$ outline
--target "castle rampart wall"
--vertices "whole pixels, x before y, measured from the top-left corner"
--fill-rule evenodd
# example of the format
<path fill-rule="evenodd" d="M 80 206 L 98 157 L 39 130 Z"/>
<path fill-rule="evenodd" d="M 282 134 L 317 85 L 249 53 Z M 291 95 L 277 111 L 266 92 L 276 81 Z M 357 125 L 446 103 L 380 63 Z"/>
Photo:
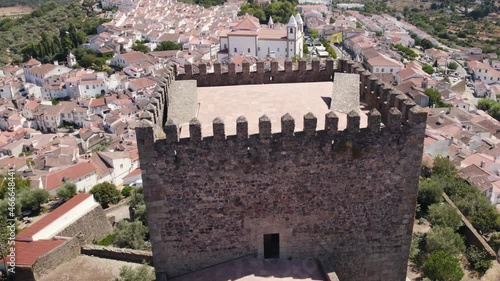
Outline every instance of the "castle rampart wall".
<path fill-rule="evenodd" d="M 221 65 L 218 61 L 214 63 L 214 73 L 207 73 L 207 66 L 204 62 L 199 64 L 199 72 L 194 74 L 192 65 L 188 63 L 184 67 L 185 73 L 177 74 L 176 80 L 197 80 L 197 87 L 207 87 L 236 85 L 259 84 L 284 83 L 319 82 L 324 81 L 332 81 L 334 73 L 334 60 L 327 60 L 322 68 L 319 60 L 315 60 L 308 62 L 305 60 L 298 61 L 298 69 L 294 70 L 292 61 L 286 60 L 283 71 L 278 70 L 278 61 L 272 61 L 270 69 L 266 70 L 264 61 L 258 61 L 256 64 L 256 71 L 250 71 L 250 64 L 245 61 L 242 64 L 242 72 L 236 72 L 236 67 L 234 63 L 228 64 L 228 72 L 221 72 Z M 308 63 L 312 64 L 308 69 Z"/>
<path fill-rule="evenodd" d="M 155 131 L 158 126 L 145 118 L 136 129 L 155 267 L 159 281 L 250 254 L 263 257 L 263 234 L 280 233 L 280 258 L 295 258 L 314 257 L 321 261 L 327 272 L 335 271 L 341 280 L 405 280 L 409 251 L 427 115 L 420 107 L 410 103 L 363 71 L 357 70 L 351 62 L 341 61 L 339 71 L 360 73 L 362 102 L 373 108 L 368 115 L 368 127 L 360 128 L 360 117 L 354 110 L 347 115 L 346 130 L 338 131 L 338 117 L 332 111 L 324 116 L 305 115 L 303 131 L 295 132 L 295 120 L 286 113 L 281 120 L 281 132 L 272 134 L 270 119 L 263 115 L 259 120 L 259 134 L 248 135 L 248 120 L 243 116 L 227 126 L 236 126 L 236 136 L 225 135 L 225 124 L 219 117 L 213 120 L 213 136 L 202 137 L 200 121 L 193 119 L 189 124 L 189 138 L 179 139 L 179 127 L 170 120 L 162 126 L 166 138 L 160 139 Z M 325 118 L 325 128 L 317 128 L 317 118 Z"/>

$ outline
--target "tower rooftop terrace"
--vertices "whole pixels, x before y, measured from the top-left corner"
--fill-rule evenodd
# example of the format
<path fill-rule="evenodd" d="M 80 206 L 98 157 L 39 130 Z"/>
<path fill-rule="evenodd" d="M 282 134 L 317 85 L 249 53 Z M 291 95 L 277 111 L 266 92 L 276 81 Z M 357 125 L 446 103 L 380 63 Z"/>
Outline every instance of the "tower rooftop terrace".
<path fill-rule="evenodd" d="M 197 117 L 202 126 L 202 133 L 204 137 L 213 135 L 212 122 L 214 118 L 219 117 L 223 119 L 226 124 L 226 135 L 236 135 L 236 119 L 242 115 L 248 119 L 248 134 L 258 134 L 258 119 L 264 114 L 268 116 L 272 123 L 272 133 L 281 132 L 281 117 L 288 112 L 295 120 L 295 131 L 303 131 L 303 116 L 311 111 L 318 119 L 317 129 L 324 129 L 325 115 L 331 110 L 327 107 L 330 102 L 333 88 L 333 82 L 313 82 L 311 83 L 290 83 L 251 85 L 211 87 L 197 87 L 197 96 L 198 104 Z M 339 130 L 345 129 L 347 122 L 346 114 L 335 111 L 339 119 Z M 180 138 L 189 137 L 189 123 L 180 124 L 181 130 Z M 367 126 L 367 115 L 360 110 L 361 124 L 362 128 Z"/>

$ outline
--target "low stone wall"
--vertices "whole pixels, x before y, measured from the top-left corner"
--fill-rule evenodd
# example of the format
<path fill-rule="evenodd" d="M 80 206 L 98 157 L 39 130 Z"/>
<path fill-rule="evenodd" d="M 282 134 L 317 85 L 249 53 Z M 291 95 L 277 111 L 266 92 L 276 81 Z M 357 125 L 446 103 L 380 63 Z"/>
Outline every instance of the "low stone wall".
<path fill-rule="evenodd" d="M 105 214 L 105 213 L 100 205 L 96 205 L 96 207 L 85 215 L 72 224 L 65 228 L 64 230 L 57 234 L 57 236 L 72 237 L 80 233 L 83 235 L 84 242 L 89 243 L 93 242 L 95 240 L 99 240 L 113 231 L 112 226 Z"/>
<path fill-rule="evenodd" d="M 491 247 L 485 240 L 477 231 L 466 217 L 462 213 L 456 206 L 450 198 L 443 192 L 443 196 L 446 202 L 455 209 L 460 216 L 465 226 L 461 228 L 464 235 L 465 235 L 467 243 L 475 246 L 486 251 L 489 256 L 486 257 L 493 260 L 497 258 L 495 251 Z"/>
<path fill-rule="evenodd" d="M 36 280 L 49 273 L 61 264 L 70 260 L 74 258 L 80 254 L 81 241 L 77 236 L 72 238 L 68 238 L 68 240 L 51 251 L 39 257 L 32 267 L 32 271 L 34 276 Z M 19 280 L 25 280 L 24 278 Z"/>
<path fill-rule="evenodd" d="M 86 255 L 118 260 L 129 262 L 138 263 L 143 263 L 145 260 L 148 264 L 152 265 L 153 261 L 151 251 L 137 250 L 120 248 L 112 247 L 107 247 L 95 245 L 84 245 L 81 250 L 81 253 Z"/>

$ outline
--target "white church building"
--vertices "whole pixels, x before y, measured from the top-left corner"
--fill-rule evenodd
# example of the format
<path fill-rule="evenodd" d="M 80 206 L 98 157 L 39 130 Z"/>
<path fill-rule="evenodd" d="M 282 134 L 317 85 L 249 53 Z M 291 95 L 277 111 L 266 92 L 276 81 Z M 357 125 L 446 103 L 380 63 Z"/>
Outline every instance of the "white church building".
<path fill-rule="evenodd" d="M 303 57 L 303 21 L 299 14 L 295 16 L 291 16 L 286 28 L 280 28 L 275 25 L 271 17 L 267 26 L 261 26 L 258 22 L 254 22 L 251 18 L 247 17 L 242 20 L 230 29 L 223 32 L 219 35 L 220 50 L 217 57 L 219 61 L 228 56 L 244 55 L 253 56 L 263 59 L 267 57 L 292 58 L 294 56 Z"/>

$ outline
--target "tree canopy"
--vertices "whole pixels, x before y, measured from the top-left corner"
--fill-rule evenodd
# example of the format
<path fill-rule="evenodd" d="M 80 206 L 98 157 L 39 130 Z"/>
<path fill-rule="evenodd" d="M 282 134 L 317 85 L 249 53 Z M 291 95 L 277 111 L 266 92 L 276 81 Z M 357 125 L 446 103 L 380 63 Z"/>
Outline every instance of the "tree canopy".
<path fill-rule="evenodd" d="M 64 202 L 70 199 L 74 196 L 76 195 L 77 188 L 76 184 L 70 181 L 63 183 L 63 185 L 59 188 L 57 192 L 57 196 Z"/>
<path fill-rule="evenodd" d="M 463 271 L 460 267 L 459 260 L 455 258 L 443 251 L 436 251 L 430 255 L 428 259 L 424 262 L 423 267 L 423 271 L 424 275 L 432 280 L 453 281 L 460 281 L 464 275 Z"/>
<path fill-rule="evenodd" d="M 108 182 L 104 182 L 94 186 L 91 190 L 90 193 L 94 195 L 95 200 L 100 203 L 103 208 L 107 208 L 110 204 L 117 204 L 121 198 L 120 193 L 114 184 Z"/>
<path fill-rule="evenodd" d="M 269 2 L 263 7 L 256 3 L 252 2 L 253 3 L 248 2 L 244 3 L 241 7 L 237 15 L 243 15 L 248 14 L 257 17 L 261 23 L 267 23 L 267 22 L 271 16 L 274 22 L 284 23 L 288 23 L 290 16 L 296 13 L 295 9 L 299 1 L 293 0 L 279 0 L 277 1 Z"/>

